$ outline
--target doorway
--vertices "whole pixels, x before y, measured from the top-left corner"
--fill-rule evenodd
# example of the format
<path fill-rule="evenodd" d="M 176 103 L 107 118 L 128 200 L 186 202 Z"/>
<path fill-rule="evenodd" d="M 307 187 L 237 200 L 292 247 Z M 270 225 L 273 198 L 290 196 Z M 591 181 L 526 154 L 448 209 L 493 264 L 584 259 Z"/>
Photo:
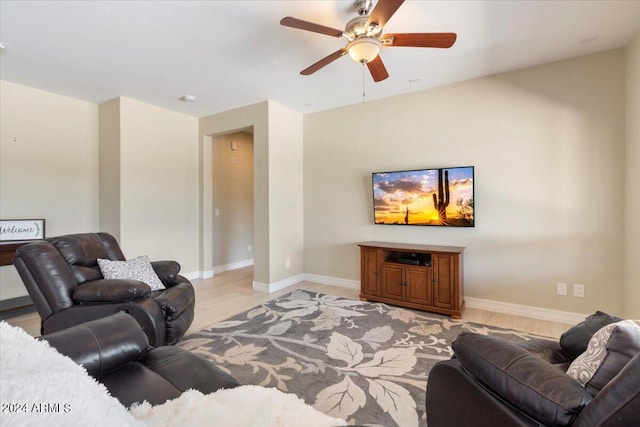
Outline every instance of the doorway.
<path fill-rule="evenodd" d="M 213 274 L 249 266 L 254 264 L 255 239 L 254 234 L 254 152 L 253 127 L 229 133 L 212 136 L 211 204 L 212 216 L 211 232 L 212 238 L 212 255 Z"/>

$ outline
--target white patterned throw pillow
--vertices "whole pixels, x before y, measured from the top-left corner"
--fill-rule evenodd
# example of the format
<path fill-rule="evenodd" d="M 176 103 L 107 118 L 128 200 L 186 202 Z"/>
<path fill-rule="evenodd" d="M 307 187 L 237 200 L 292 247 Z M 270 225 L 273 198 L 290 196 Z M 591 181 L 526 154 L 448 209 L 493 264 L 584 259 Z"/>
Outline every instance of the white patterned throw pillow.
<path fill-rule="evenodd" d="M 98 263 L 104 279 L 113 279 L 136 280 L 143 282 L 150 286 L 152 291 L 162 290 L 166 289 L 153 269 L 148 256 L 145 255 L 125 261 L 113 261 L 105 259 L 97 259 Z"/>
<path fill-rule="evenodd" d="M 600 389 L 609 378 L 620 370 L 623 366 L 606 366 L 610 364 L 616 365 L 624 363 L 640 350 L 640 321 L 630 320 L 623 320 L 603 327 L 594 334 L 588 344 L 586 351 L 576 358 L 569 366 L 567 374 L 575 379 L 584 387 L 595 386 L 596 390 Z M 612 352 L 617 354 L 609 363 L 608 357 Z"/>

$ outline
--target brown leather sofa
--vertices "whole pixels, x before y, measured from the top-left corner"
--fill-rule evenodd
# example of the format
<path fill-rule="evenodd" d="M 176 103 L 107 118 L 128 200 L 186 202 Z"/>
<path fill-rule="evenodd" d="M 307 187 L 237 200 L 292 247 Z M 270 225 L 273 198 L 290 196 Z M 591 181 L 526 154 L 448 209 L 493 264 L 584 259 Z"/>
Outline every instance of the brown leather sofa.
<path fill-rule="evenodd" d="M 540 426 L 609 427 L 628 427 L 640 425 L 640 353 L 637 348 L 628 353 L 623 366 L 611 373 L 612 378 L 597 392 L 590 391 L 565 373 L 571 361 L 584 351 L 591 336 L 602 326 L 620 319 L 598 312 L 564 334 L 559 342 L 542 339 L 536 339 L 521 343 L 510 342 L 499 338 L 467 333 L 462 333 L 452 345 L 454 356 L 451 360 L 436 363 L 429 373 L 426 398 L 427 422 L 429 427 L 473 426 L 478 427 Z"/>
<path fill-rule="evenodd" d="M 148 285 L 139 281 L 127 280 L 104 279 L 97 262 L 98 258 L 124 262 L 124 256 L 115 238 L 107 233 L 84 233 L 54 237 L 22 246 L 16 252 L 13 261 L 41 318 L 41 333 L 46 334 L 88 321 L 108 316 L 119 311 L 129 313 L 137 320 L 152 346 L 158 346 L 176 343 L 185 333 L 193 321 L 195 301 L 194 286 L 184 277 L 179 275 L 180 265 L 174 261 L 154 261 L 151 265 L 166 289 L 152 292 Z"/>
<path fill-rule="evenodd" d="M 117 313 L 107 317 L 84 323 L 40 337 L 60 352 L 84 367 L 90 375 L 103 384 L 124 406 L 130 407 L 133 403 L 147 401 L 153 406 L 178 397 L 186 390 L 194 389 L 206 394 L 224 388 L 232 388 L 239 385 L 234 378 L 206 359 L 177 347 L 171 346 L 151 348 L 145 335 L 138 324 L 129 314 Z"/>

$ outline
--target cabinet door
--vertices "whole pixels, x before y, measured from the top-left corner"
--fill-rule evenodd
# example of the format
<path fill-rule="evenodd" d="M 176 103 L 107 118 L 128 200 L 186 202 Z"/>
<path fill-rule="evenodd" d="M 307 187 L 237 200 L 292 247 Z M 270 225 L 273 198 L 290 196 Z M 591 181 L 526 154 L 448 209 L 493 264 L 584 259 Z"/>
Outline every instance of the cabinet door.
<path fill-rule="evenodd" d="M 455 271 L 454 273 L 455 263 L 452 255 L 448 255 L 434 254 L 433 260 L 434 258 L 433 266 L 434 270 L 433 285 L 433 306 L 442 308 L 455 309 Z"/>
<path fill-rule="evenodd" d="M 383 297 L 400 300 L 404 300 L 405 294 L 405 287 L 404 266 L 400 266 L 395 264 L 383 263 L 382 268 L 381 289 Z"/>
<path fill-rule="evenodd" d="M 377 296 L 379 293 L 379 286 L 378 263 L 377 256 L 378 258 L 378 253 L 377 249 L 365 248 L 363 246 L 361 255 L 362 259 L 362 268 L 361 277 L 362 281 L 361 286 L 361 292 L 364 294 Z"/>
<path fill-rule="evenodd" d="M 431 268 L 421 267 L 406 267 L 406 280 L 407 286 L 406 301 L 431 306 L 432 304 L 431 298 L 432 280 L 432 272 Z"/>

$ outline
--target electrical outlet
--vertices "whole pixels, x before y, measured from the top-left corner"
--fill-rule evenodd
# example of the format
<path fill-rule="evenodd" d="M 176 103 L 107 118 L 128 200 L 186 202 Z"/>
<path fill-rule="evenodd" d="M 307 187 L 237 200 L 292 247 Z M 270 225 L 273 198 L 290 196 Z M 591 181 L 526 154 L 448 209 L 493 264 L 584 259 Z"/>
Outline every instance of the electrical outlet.
<path fill-rule="evenodd" d="M 286 259 L 285 262 L 285 268 L 290 268 L 290 259 Z"/>
<path fill-rule="evenodd" d="M 252 245 L 248 245 L 248 252 L 251 252 L 252 250 Z"/>
<path fill-rule="evenodd" d="M 568 290 L 567 283 L 558 282 L 557 285 L 557 295 L 561 295 L 566 296 L 568 292 Z"/>
<path fill-rule="evenodd" d="M 573 295 L 576 297 L 584 297 L 585 293 L 584 285 L 580 284 L 574 284 L 574 286 Z"/>

